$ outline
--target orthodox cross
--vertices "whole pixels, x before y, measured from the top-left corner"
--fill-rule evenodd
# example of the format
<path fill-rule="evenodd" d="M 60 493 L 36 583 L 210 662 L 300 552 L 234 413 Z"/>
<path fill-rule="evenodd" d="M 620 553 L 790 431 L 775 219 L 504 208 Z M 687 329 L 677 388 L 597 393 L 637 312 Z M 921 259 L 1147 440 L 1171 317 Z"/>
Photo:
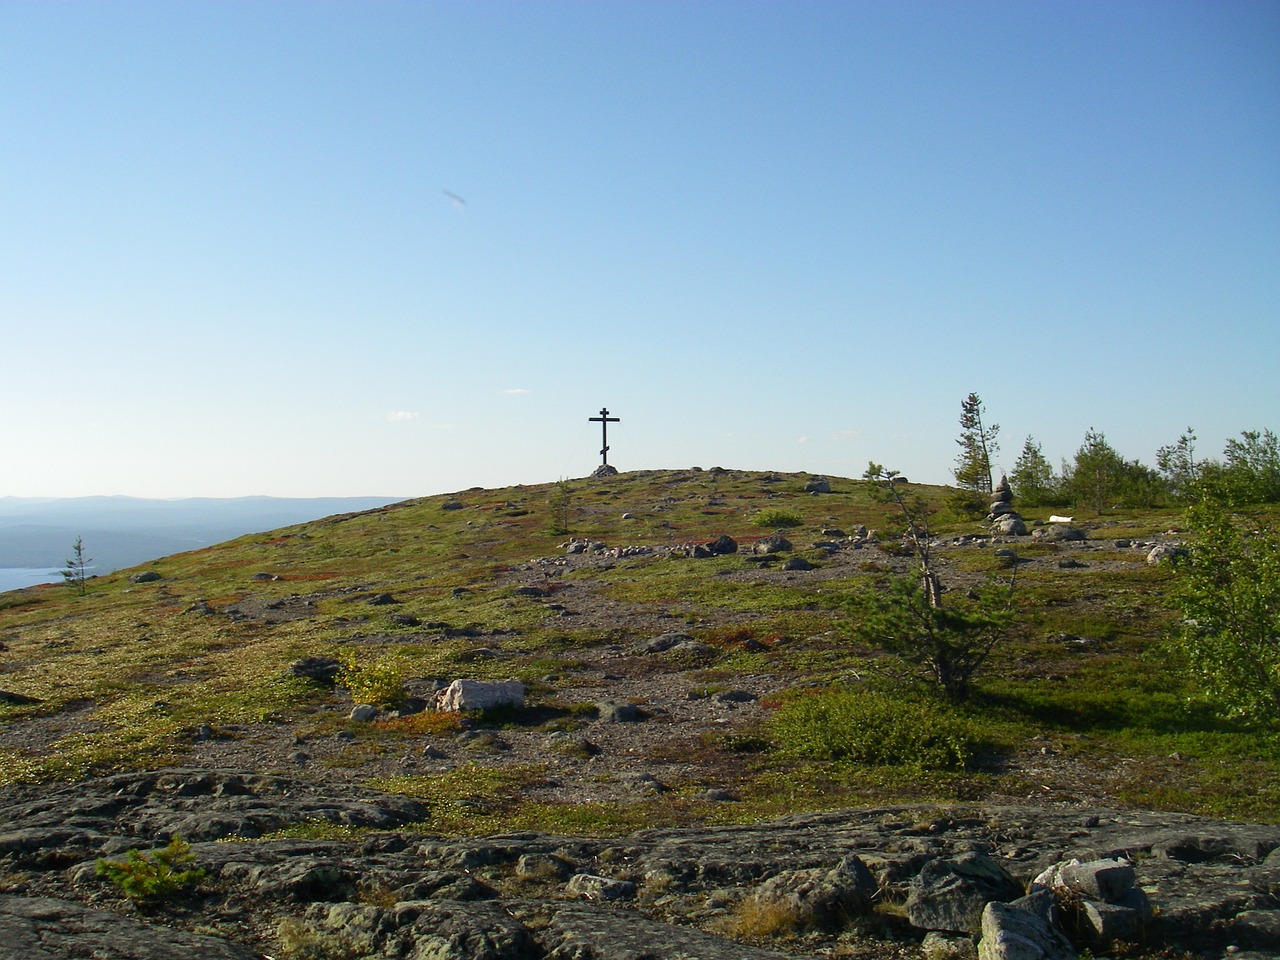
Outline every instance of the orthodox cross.
<path fill-rule="evenodd" d="M 610 417 L 607 408 L 603 408 L 600 412 L 600 416 L 589 418 L 589 422 L 600 422 L 602 426 L 602 448 L 600 452 L 602 457 L 602 465 L 607 466 L 607 453 L 609 449 L 607 441 L 607 424 L 610 422 L 620 422 L 620 418 Z"/>

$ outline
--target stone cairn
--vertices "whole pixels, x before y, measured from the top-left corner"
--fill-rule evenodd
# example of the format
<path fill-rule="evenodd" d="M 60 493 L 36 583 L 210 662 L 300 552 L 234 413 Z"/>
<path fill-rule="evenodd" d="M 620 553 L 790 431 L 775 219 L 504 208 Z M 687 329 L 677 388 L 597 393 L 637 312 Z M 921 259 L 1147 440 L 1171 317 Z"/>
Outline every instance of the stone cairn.
<path fill-rule="evenodd" d="M 993 524 L 996 533 L 1007 536 L 1026 536 L 1028 531 L 1022 518 L 1012 507 L 1012 492 L 1006 476 L 1002 475 L 992 494 L 992 502 L 987 520 Z"/>

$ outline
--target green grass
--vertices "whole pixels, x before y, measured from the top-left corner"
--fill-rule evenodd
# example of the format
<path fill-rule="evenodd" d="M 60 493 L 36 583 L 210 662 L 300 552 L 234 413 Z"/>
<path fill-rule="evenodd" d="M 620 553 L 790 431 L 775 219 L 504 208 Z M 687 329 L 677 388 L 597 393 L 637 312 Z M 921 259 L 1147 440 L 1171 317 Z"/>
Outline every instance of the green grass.
<path fill-rule="evenodd" d="M 462 492 L 247 537 L 147 564 L 165 579 L 132 585 L 126 571 L 91 580 L 83 597 L 61 586 L 0 595 L 0 689 L 40 698 L 35 706 L 0 706 L 0 726 L 49 721 L 48 741 L 33 750 L 0 749 L 0 784 L 60 780 L 189 760 L 194 728 L 290 724 L 330 733 L 344 726 L 333 693 L 287 675 L 290 662 L 351 649 L 372 665 L 393 657 L 406 678 L 522 678 L 543 702 L 543 724 L 572 724 L 577 719 L 558 697 L 586 683 L 577 651 L 609 643 L 624 647 L 643 638 L 626 629 L 587 625 L 493 583 L 494 570 L 514 569 L 529 579 L 566 585 L 549 600 L 573 607 L 596 595 L 622 609 L 657 615 L 717 650 L 698 675 L 708 691 L 731 685 L 739 673 L 770 677 L 775 687 L 823 687 L 875 676 L 872 652 L 847 641 L 843 596 L 884 574 L 896 560 L 882 551 L 862 550 L 846 578 L 786 577 L 753 568 L 742 555 L 694 561 L 647 557 L 574 570 L 520 565 L 561 555 L 565 536 L 549 534 L 549 485 Z M 962 731 L 948 764 L 929 759 L 927 744 L 900 747 L 897 756 L 874 758 L 848 740 L 868 718 L 833 700 L 806 720 L 796 706 L 770 731 L 735 730 L 703 749 L 738 775 L 741 803 L 706 805 L 684 794 L 573 809 L 536 800 L 543 769 L 480 766 L 381 783 L 429 802 L 433 829 L 462 831 L 562 824 L 565 832 L 623 832 L 637 825 L 753 817 L 840 805 L 977 798 L 1001 783 L 999 765 L 983 763 L 1038 736 L 1107 764 L 1124 762 L 1139 772 L 1125 789 L 1124 802 L 1227 816 L 1280 820 L 1280 754 L 1274 733 L 1226 725 L 1195 701 L 1158 646 L 1173 618 L 1162 602 L 1174 573 L 1146 566 L 1142 552 L 1113 548 L 1082 554 L 1086 568 L 1059 569 L 1054 558 L 1078 555 L 1073 548 L 1027 541 L 1016 544 L 1019 555 L 1036 562 L 1018 573 L 1023 631 L 997 650 L 972 704 L 917 721 L 921 729 Z M 885 507 L 871 501 L 865 483 L 832 478 L 835 494 L 804 495 L 802 478 L 741 471 L 678 470 L 630 472 L 608 480 L 574 480 L 568 523 L 572 533 L 616 545 L 701 543 L 727 533 L 746 547 L 765 532 L 753 518 L 792 515 L 811 528 L 885 528 Z M 1079 519 L 1095 542 L 1153 536 L 1181 522 L 1176 511 L 1145 511 Z M 238 602 L 284 600 L 299 593 L 314 600 L 312 616 L 274 624 L 190 611 L 202 599 L 218 612 Z M 391 756 L 430 734 L 392 727 L 360 728 L 346 755 L 327 762 L 357 766 L 374 754 Z M 990 549 L 975 548 L 947 553 L 947 575 L 973 579 L 1001 569 Z M 476 630 L 475 639 L 395 623 L 394 613 Z M 933 520 L 939 536 L 977 533 L 983 526 L 939 512 Z M 360 598 L 386 591 L 401 601 L 397 607 L 371 607 Z M 501 659 L 472 659 L 471 649 L 501 645 Z M 938 506 L 947 490 L 914 486 Z M 1065 643 L 1061 635 L 1084 637 L 1086 645 Z"/>

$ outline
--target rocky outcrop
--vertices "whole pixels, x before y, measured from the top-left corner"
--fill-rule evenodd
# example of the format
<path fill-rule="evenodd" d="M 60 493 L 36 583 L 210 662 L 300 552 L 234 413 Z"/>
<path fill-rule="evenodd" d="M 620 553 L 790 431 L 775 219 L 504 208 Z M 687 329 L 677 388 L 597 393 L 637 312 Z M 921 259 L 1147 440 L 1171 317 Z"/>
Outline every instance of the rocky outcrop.
<path fill-rule="evenodd" d="M 261 960 L 261 954 L 250 947 L 153 923 L 149 923 L 55 898 L 0 895 L 0 955 L 27 960 L 62 960 L 66 958 L 94 958 L 98 960 Z"/>
<path fill-rule="evenodd" d="M 10 788 L 0 795 L 0 869 L 8 893 L 0 898 L 0 942 L 20 956 L 59 960 L 92 955 L 112 960 L 195 957 L 236 960 L 280 953 L 287 940 L 294 955 L 513 960 L 639 960 L 643 957 L 754 958 L 819 955 L 856 931 L 886 930 L 899 945 L 931 936 L 981 949 L 983 958 L 1066 957 L 1065 937 L 1096 952 L 1113 940 L 1171 943 L 1184 950 L 1280 951 L 1280 826 L 1217 822 L 1183 815 L 1024 807 L 946 808 L 921 806 L 797 815 L 762 824 L 646 830 L 619 839 L 577 838 L 529 832 L 459 840 L 432 836 L 429 810 L 408 799 L 243 772 L 167 770 L 56 786 Z M 176 834 L 187 839 L 204 878 L 179 896 L 138 911 L 94 868 L 98 858 L 161 847 Z M 747 947 L 734 936 L 762 936 L 743 924 L 749 907 L 783 918 L 805 937 Z"/>

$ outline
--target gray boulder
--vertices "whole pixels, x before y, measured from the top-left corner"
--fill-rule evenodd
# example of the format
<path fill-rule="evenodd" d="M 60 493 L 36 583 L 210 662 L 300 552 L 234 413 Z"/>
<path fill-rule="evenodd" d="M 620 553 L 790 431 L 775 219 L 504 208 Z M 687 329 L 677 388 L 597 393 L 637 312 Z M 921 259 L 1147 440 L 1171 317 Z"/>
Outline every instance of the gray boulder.
<path fill-rule="evenodd" d="M 693 637 L 687 633 L 671 632 L 654 637 L 637 645 L 636 652 L 650 654 L 665 652 L 682 643 L 692 641 Z"/>
<path fill-rule="evenodd" d="M 793 546 L 791 542 L 779 534 L 775 534 L 757 541 L 753 546 L 753 553 L 757 555 L 771 555 L 792 550 Z"/>
<path fill-rule="evenodd" d="M 647 714 L 636 704 L 607 701 L 601 701 L 596 704 L 599 720 L 611 723 L 633 723 L 640 722 L 646 718 Z"/>
<path fill-rule="evenodd" d="M 1135 877 L 1133 865 L 1128 861 L 1115 858 L 1110 858 L 1081 863 L 1077 861 L 1064 863 L 1057 870 L 1056 885 L 1087 898 L 1109 902 L 1115 902 L 1122 898 L 1134 887 Z"/>
<path fill-rule="evenodd" d="M 1046 890 L 1011 903 L 993 902 L 987 904 L 983 910 L 981 920 L 981 938 L 978 949 L 979 960 L 1076 960 L 1077 953 L 1053 920 L 1054 896 Z"/>
<path fill-rule="evenodd" d="M 996 532 L 1004 536 L 1023 536 L 1027 535 L 1028 531 L 1024 521 L 1021 517 L 1015 514 L 1010 514 L 999 519 L 995 524 Z"/>
<path fill-rule="evenodd" d="M 797 927 L 811 929 L 829 929 L 841 926 L 850 918 L 869 910 L 878 890 L 877 882 L 863 861 L 855 855 L 849 855 L 832 869 L 814 868 L 786 871 L 764 882 L 753 895 L 756 902 L 779 910 L 795 918 Z"/>
<path fill-rule="evenodd" d="M 1147 555 L 1146 562 L 1153 566 L 1168 563 L 1175 563 L 1188 555 L 1187 549 L 1181 545 L 1173 544 L 1157 544 Z"/>
<path fill-rule="evenodd" d="M 634 899 L 638 890 L 635 883 L 591 874 L 577 874 L 570 879 L 566 886 L 566 891 L 572 895 L 595 901 L 617 901 Z"/>
<path fill-rule="evenodd" d="M 726 535 L 722 535 L 712 541 L 708 542 L 705 546 L 709 553 L 713 555 L 731 555 L 737 553 L 739 545 L 733 538 Z"/>
<path fill-rule="evenodd" d="M 976 933 L 980 930 L 984 906 L 993 901 L 1007 902 L 1021 897 L 1024 892 L 1021 884 L 993 859 L 982 854 L 967 854 L 951 859 L 935 859 L 924 866 L 911 885 L 906 906 L 908 919 L 916 928 L 965 933 Z"/>

